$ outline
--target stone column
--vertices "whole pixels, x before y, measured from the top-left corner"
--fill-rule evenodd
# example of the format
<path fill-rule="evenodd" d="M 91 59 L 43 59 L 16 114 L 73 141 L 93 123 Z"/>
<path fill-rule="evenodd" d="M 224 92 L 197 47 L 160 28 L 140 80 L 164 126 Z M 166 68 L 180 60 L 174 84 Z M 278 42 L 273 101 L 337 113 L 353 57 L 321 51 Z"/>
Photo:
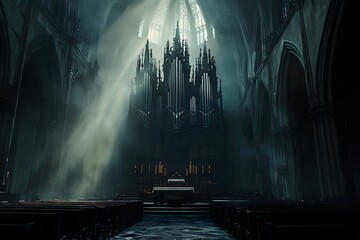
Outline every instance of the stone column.
<path fill-rule="evenodd" d="M 0 88 L 0 182 L 0 192 L 6 191 L 7 187 L 8 178 L 10 174 L 8 167 L 9 167 L 9 160 L 8 155 L 10 140 L 10 130 L 12 127 L 12 116 L 14 105 L 15 91 L 14 87 L 7 86 L 7 87 Z"/>
<path fill-rule="evenodd" d="M 282 126 L 277 129 L 276 134 L 278 144 L 276 145 L 277 151 L 279 155 L 278 158 L 277 169 L 278 179 L 283 182 L 284 186 L 283 187 L 284 195 L 287 198 L 293 198 L 293 199 L 297 197 L 297 194 L 296 185 L 297 187 L 296 178 L 294 160 L 294 153 L 295 145 L 294 132 L 291 127 L 287 126 Z"/>
<path fill-rule="evenodd" d="M 319 171 L 322 200 L 338 200 L 345 197 L 345 184 L 343 172 L 343 168 L 340 155 L 340 148 L 338 140 L 338 134 L 336 126 L 335 117 L 336 107 L 335 103 L 324 103 L 311 108 L 311 112 L 315 136 L 318 166 L 319 166 Z"/>

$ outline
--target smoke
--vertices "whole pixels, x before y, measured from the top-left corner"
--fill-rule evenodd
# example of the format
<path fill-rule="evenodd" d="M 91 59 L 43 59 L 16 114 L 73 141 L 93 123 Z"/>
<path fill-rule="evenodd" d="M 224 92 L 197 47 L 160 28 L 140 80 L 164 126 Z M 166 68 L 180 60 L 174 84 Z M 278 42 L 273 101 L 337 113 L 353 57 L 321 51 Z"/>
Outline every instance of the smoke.
<path fill-rule="evenodd" d="M 116 161 L 121 161 L 118 157 L 122 140 L 131 136 L 124 136 L 123 132 L 127 117 L 131 87 L 131 81 L 135 75 L 135 65 L 137 57 L 143 49 L 146 40 L 135 38 L 139 25 L 138 19 L 143 13 L 155 8 L 153 2 L 143 1 L 143 3 L 130 5 L 126 9 L 103 34 L 98 46 L 99 79 L 94 84 L 91 91 L 88 95 L 93 97 L 90 101 L 83 104 L 84 108 L 71 132 L 65 139 L 60 170 L 49 185 L 50 192 L 57 191 L 56 195 L 66 198 L 76 199 L 85 198 L 113 197 L 115 182 L 107 182 L 113 177 L 108 174 L 116 174 L 116 169 L 110 169 L 117 166 Z M 78 99 L 75 101 L 84 101 L 84 99 Z"/>

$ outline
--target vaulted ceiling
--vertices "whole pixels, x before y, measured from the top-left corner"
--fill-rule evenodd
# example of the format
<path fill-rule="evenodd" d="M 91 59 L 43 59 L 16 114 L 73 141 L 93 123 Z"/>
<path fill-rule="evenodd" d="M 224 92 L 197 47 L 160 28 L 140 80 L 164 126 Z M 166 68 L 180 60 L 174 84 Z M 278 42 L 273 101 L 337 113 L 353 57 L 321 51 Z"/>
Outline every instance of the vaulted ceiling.
<path fill-rule="evenodd" d="M 269 1 L 265 0 L 228 0 L 224 1 L 214 0 L 196 0 L 204 18 L 208 31 L 211 31 L 209 26 L 213 26 L 216 34 L 215 43 L 212 47 L 215 51 L 215 55 L 219 69 L 219 77 L 224 79 L 224 91 L 228 90 L 228 94 L 224 100 L 226 105 L 236 99 L 240 99 L 250 78 L 254 76 L 259 64 L 254 61 L 262 61 L 264 52 L 266 47 L 261 44 L 265 42 L 267 37 L 277 30 L 273 20 L 281 13 L 281 8 L 282 0 Z M 163 2 L 169 0 L 107 0 L 97 1 L 83 1 L 81 16 L 81 37 L 94 47 L 105 39 L 110 37 L 107 41 L 123 43 L 125 41 L 131 42 L 138 41 L 139 35 L 139 28 L 144 18 L 151 19 L 159 14 L 158 7 Z M 178 2 L 183 2 L 189 6 L 189 0 L 171 0 L 172 5 Z M 151 22 L 149 21 L 148 25 L 142 26 L 148 30 Z M 122 54 L 123 50 L 118 49 L 113 51 Z M 114 24 L 119 24 L 120 20 L 123 23 L 114 28 Z M 141 37 L 145 40 L 150 36 L 146 35 Z M 167 21 L 173 21 L 175 20 L 167 17 Z M 118 33 L 109 35 L 110 31 Z M 114 56 L 113 59 L 119 58 Z M 222 48 L 226 45 L 226 49 Z"/>

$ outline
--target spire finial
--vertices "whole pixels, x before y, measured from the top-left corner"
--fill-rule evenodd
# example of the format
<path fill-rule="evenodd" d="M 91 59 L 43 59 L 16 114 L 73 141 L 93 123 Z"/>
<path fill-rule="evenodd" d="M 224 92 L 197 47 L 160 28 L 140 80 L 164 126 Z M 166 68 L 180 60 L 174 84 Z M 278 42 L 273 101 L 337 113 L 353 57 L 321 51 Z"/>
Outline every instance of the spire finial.
<path fill-rule="evenodd" d="M 149 44 L 149 40 L 147 40 L 145 49 L 144 64 L 145 69 L 148 69 L 149 67 L 150 61 L 150 57 Z"/>
<path fill-rule="evenodd" d="M 159 65 L 158 70 L 158 77 L 160 83 L 161 81 L 161 66 L 160 68 L 161 64 L 160 66 L 160 61 L 158 61 L 158 67 Z"/>
<path fill-rule="evenodd" d="M 179 25 L 179 21 L 177 21 L 176 32 L 176 37 L 179 37 L 180 40 L 180 32 Z"/>
<path fill-rule="evenodd" d="M 175 51 L 180 51 L 181 47 L 180 31 L 179 26 L 179 21 L 177 21 L 176 31 L 175 35 L 174 42 Z"/>

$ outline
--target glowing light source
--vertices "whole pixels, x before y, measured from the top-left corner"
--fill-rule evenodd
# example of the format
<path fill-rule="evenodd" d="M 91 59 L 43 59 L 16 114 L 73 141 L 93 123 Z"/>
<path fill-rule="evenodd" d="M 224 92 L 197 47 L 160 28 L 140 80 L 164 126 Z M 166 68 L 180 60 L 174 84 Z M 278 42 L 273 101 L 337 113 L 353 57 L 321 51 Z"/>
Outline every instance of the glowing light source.
<path fill-rule="evenodd" d="M 179 22 L 180 35 L 181 39 L 186 39 L 190 45 L 192 37 L 196 38 L 196 41 L 198 45 L 202 44 L 203 42 L 207 41 L 208 37 L 207 27 L 204 19 L 203 14 L 196 0 L 178 0 L 175 2 L 171 1 L 172 4 L 170 4 L 170 0 L 162 0 L 159 6 L 157 11 L 158 13 L 154 16 L 149 28 L 148 38 L 151 42 L 159 45 L 163 44 L 163 40 L 171 39 L 174 35 L 177 22 Z M 169 22 L 169 26 L 165 25 L 165 19 L 173 19 Z M 213 38 L 215 35 L 215 31 L 213 28 Z M 196 27 L 193 29 L 190 27 L 192 26 Z M 171 27 L 170 31 L 166 31 Z M 163 35 L 168 34 L 165 36 Z"/>

